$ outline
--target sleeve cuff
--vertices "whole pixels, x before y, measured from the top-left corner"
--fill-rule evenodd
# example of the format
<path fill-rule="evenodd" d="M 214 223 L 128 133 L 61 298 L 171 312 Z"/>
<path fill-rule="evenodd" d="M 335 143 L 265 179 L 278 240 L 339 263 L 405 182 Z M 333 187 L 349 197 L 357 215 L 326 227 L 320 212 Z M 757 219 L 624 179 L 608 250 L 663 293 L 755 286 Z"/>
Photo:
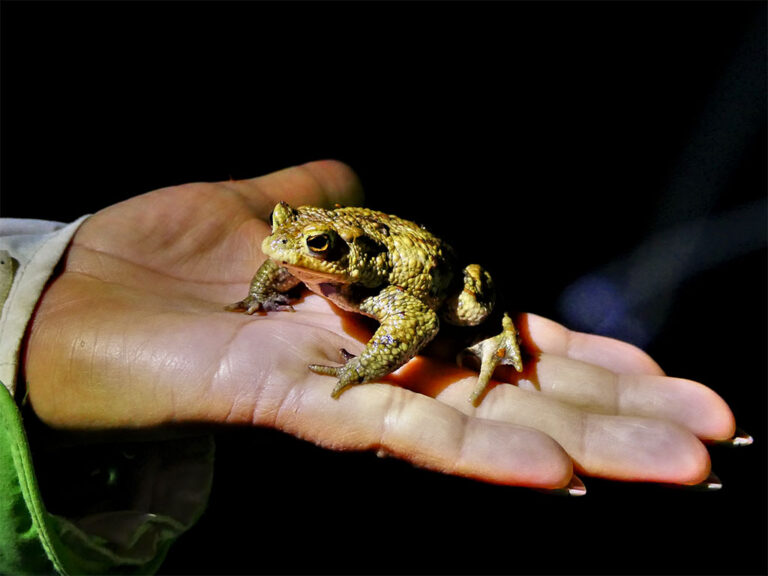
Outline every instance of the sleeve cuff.
<path fill-rule="evenodd" d="M 80 226 L 89 216 L 84 216 L 69 224 L 36 220 L 0 219 L 0 305 L 2 309 L 0 316 L 0 379 L 13 397 L 15 393 L 20 347 L 28 323 L 46 284 Z"/>

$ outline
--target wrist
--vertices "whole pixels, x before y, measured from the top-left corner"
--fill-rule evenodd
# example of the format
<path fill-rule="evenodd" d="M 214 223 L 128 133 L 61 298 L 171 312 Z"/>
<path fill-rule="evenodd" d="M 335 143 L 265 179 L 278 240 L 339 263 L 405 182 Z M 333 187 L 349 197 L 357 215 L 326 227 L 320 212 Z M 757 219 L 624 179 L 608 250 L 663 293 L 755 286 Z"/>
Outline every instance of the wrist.
<path fill-rule="evenodd" d="M 4 271 L 6 275 L 7 294 L 0 318 L 0 379 L 13 396 L 16 391 L 16 382 L 20 364 L 20 355 L 29 323 L 47 284 L 66 251 L 74 235 L 87 217 L 83 217 L 70 224 L 32 220 L 4 219 L 0 222 L 0 248 L 6 256 Z"/>

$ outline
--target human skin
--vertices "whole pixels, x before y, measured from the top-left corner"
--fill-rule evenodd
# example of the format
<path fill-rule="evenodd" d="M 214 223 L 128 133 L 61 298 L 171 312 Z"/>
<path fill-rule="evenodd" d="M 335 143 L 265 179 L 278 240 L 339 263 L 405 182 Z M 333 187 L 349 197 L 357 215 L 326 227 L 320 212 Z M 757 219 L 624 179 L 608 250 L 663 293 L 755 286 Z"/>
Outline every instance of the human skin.
<path fill-rule="evenodd" d="M 313 162 L 249 180 L 188 184 L 154 191 L 103 209 L 85 222 L 74 237 L 60 271 L 45 291 L 28 331 L 23 368 L 33 409 L 51 427 L 82 431 L 168 428 L 180 424 L 231 424 L 273 427 L 328 448 L 342 450 L 376 450 L 437 471 L 503 484 L 553 489 L 574 485 L 574 473 L 623 480 L 697 484 L 709 477 L 710 461 L 705 442 L 732 438 L 735 428 L 733 414 L 714 391 L 694 381 L 668 377 L 647 354 L 625 342 L 571 331 L 547 318 L 521 313 L 515 320 L 530 358 L 522 375 L 504 374 L 514 385 L 493 385 L 477 407 L 467 401 L 478 376 L 449 362 L 418 356 L 383 382 L 352 387 L 337 399 L 330 398 L 335 379 L 309 372 L 309 363 L 337 363 L 340 347 L 358 353 L 370 333 L 356 315 L 343 312 L 321 297 L 310 293 L 295 304 L 295 313 L 284 311 L 252 316 L 225 311 L 225 305 L 243 298 L 255 269 L 263 260 L 259 245 L 270 230 L 267 217 L 278 199 L 293 205 L 354 205 L 362 200 L 361 184 L 349 167 L 334 161 Z"/>

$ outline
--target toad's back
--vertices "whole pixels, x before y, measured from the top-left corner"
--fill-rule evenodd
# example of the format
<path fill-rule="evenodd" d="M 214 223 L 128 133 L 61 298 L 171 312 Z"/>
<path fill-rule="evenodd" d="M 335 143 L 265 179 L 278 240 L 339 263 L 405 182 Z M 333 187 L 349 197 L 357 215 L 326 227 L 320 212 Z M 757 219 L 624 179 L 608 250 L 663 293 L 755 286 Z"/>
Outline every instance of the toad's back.
<path fill-rule="evenodd" d="M 386 262 L 389 272 L 386 284 L 398 287 L 411 293 L 432 308 L 437 309 L 446 297 L 454 275 L 455 257 L 451 247 L 424 228 L 413 222 L 370 209 L 353 207 L 337 209 L 331 212 L 338 218 L 337 227 L 359 228 L 365 237 L 373 241 L 367 249 L 368 262 L 375 262 L 374 255 L 386 248 Z M 364 267 L 365 262 L 358 264 Z"/>

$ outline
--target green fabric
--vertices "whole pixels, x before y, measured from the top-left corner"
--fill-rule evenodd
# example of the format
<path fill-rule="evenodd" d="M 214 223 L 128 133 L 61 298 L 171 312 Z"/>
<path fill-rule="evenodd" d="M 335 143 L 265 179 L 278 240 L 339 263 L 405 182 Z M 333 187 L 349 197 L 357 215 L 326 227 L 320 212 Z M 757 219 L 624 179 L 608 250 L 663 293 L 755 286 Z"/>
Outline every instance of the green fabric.
<path fill-rule="evenodd" d="M 0 574 L 37 574 L 46 573 L 79 574 L 150 574 L 158 569 L 175 539 L 195 522 L 205 508 L 210 491 L 213 462 L 213 440 L 210 436 L 166 441 L 66 447 L 59 446 L 33 451 L 51 492 L 51 500 L 57 505 L 66 502 L 76 507 L 91 498 L 91 509 L 69 517 L 48 512 L 44 506 L 32 459 L 28 434 L 16 403 L 4 386 L 0 385 L 0 557 Z M 101 492 L 89 483 L 98 470 L 107 470 Z M 60 493 L 56 503 L 56 487 Z"/>
<path fill-rule="evenodd" d="M 0 558 L 0 573 L 15 574 L 49 573 L 55 570 L 63 571 L 63 567 L 55 552 L 56 543 L 52 542 L 46 524 L 46 513 L 40 498 L 24 429 L 15 403 L 5 386 L 0 386 L 0 495 Z"/>

